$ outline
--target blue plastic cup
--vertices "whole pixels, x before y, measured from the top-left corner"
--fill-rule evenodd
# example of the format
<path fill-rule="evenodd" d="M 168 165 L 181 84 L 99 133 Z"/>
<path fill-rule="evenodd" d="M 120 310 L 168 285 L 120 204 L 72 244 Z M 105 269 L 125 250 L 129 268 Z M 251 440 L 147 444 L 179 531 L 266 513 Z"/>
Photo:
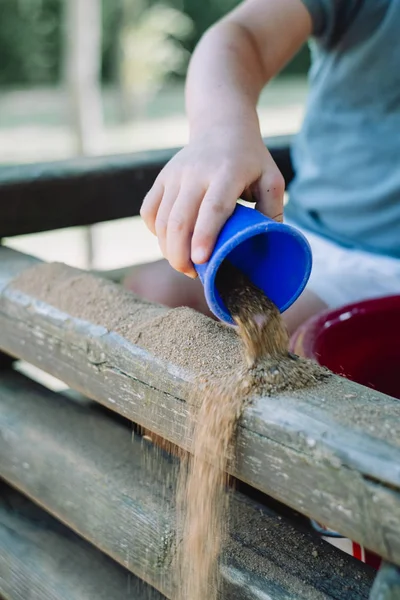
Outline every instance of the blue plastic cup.
<path fill-rule="evenodd" d="M 227 259 L 240 270 L 275 303 L 281 313 L 291 306 L 305 288 L 310 275 L 312 264 L 312 256 L 310 247 L 305 237 L 295 228 L 269 219 L 256 210 L 237 203 L 235 211 L 225 224 L 218 238 L 210 259 L 207 263 L 194 265 L 204 288 L 206 300 L 211 311 L 221 320 L 234 325 L 232 317 L 216 288 L 215 281 L 217 272 L 223 261 Z"/>

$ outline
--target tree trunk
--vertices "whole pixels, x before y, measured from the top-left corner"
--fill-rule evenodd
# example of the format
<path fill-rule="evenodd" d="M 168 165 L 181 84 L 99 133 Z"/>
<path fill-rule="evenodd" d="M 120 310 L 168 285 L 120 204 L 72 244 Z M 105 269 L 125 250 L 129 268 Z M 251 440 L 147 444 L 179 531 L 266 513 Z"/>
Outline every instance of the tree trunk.
<path fill-rule="evenodd" d="M 69 103 L 71 123 L 74 133 L 77 155 L 89 155 L 98 153 L 102 149 L 103 117 L 101 90 L 101 38 L 102 31 L 101 8 L 101 0 L 65 0 L 65 77 Z M 89 227 L 85 229 L 86 264 L 89 269 L 93 266 L 94 252 L 94 231 Z"/>
<path fill-rule="evenodd" d="M 65 72 L 68 93 L 72 124 L 75 134 L 78 154 L 89 155 L 99 151 L 102 136 L 103 118 L 100 78 L 101 64 L 101 0 L 65 0 L 66 35 L 65 54 L 66 59 Z"/>

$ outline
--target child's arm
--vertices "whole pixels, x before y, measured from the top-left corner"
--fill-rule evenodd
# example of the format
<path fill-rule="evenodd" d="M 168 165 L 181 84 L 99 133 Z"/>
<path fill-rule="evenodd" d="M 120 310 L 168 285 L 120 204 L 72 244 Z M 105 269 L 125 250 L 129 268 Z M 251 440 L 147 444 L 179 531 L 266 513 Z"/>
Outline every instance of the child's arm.
<path fill-rule="evenodd" d="M 190 128 L 190 140 L 188 145 L 176 155 L 162 171 L 144 201 L 141 214 L 150 230 L 158 236 L 161 250 L 173 267 L 191 276 L 196 276 L 192 262 L 203 263 L 209 258 L 220 230 L 235 208 L 236 200 L 245 192 L 251 191 L 259 210 L 276 220 L 282 218 L 283 206 L 284 180 L 262 141 L 256 109 L 259 94 L 268 80 L 276 74 L 310 36 L 312 27 L 311 17 L 301 0 L 246 0 L 234 11 L 205 34 L 191 59 L 186 86 L 186 99 Z"/>

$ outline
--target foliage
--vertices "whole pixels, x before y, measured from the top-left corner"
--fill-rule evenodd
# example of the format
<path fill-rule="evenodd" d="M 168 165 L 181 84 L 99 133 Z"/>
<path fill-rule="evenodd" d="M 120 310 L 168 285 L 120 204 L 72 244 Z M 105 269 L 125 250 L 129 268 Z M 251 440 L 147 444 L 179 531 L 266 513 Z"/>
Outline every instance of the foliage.
<path fill-rule="evenodd" d="M 62 71 L 63 21 L 63 4 L 69 0 L 0 0 L 0 85 L 43 84 L 51 84 L 57 82 Z M 155 44 L 160 48 L 160 38 L 162 34 L 160 23 L 165 18 L 166 29 L 163 43 L 165 55 L 161 55 L 165 65 L 169 64 L 172 71 L 181 70 L 184 54 L 175 40 L 184 38 L 183 45 L 187 52 L 191 52 L 205 30 L 217 20 L 237 5 L 239 0 L 163 0 L 164 4 L 160 9 L 159 0 L 128 0 L 129 5 L 139 13 L 147 13 L 149 9 L 149 15 L 138 17 L 142 24 L 135 26 L 141 36 L 147 31 L 151 31 L 153 42 L 146 42 L 146 48 Z M 102 0 L 103 18 L 103 80 L 109 81 L 117 77 L 118 37 L 117 33 L 124 22 L 124 0 Z M 303 73 L 308 66 L 308 51 L 303 51 L 289 69 Z M 171 25 L 173 16 L 176 17 L 176 25 Z M 188 22 L 194 23 L 189 32 Z M 186 20 L 182 20 L 182 13 L 186 16 Z"/>
<path fill-rule="evenodd" d="M 127 96 L 136 96 L 136 101 L 144 104 L 149 97 L 156 92 L 169 74 L 183 72 L 189 56 L 179 41 L 188 37 L 192 30 L 192 23 L 189 17 L 175 8 L 162 4 L 154 4 L 148 8 L 143 1 L 141 4 L 136 0 L 134 10 L 127 10 L 120 34 L 121 52 L 120 77 Z"/>
<path fill-rule="evenodd" d="M 62 5 L 60 0 L 0 0 L 0 84 L 25 84 L 48 83 L 56 80 L 59 74 L 60 63 L 59 59 L 61 40 Z"/>

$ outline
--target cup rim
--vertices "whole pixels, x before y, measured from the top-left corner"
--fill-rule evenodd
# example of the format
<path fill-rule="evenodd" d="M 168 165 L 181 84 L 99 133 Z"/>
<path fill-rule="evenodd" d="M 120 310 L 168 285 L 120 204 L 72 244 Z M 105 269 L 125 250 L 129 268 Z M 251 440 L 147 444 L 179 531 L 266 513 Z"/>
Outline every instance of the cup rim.
<path fill-rule="evenodd" d="M 215 291 L 215 280 L 217 272 L 222 263 L 234 249 L 248 239 L 261 234 L 266 234 L 272 231 L 279 231 L 296 239 L 303 251 L 305 256 L 309 256 L 309 260 L 306 261 L 304 274 L 302 279 L 294 294 L 282 306 L 278 307 L 281 313 L 288 309 L 300 295 L 303 291 L 309 279 L 312 267 L 312 255 L 309 243 L 304 235 L 293 226 L 274 221 L 264 216 L 268 220 L 261 222 L 252 224 L 237 233 L 234 237 L 229 239 L 217 249 L 210 259 L 205 277 L 204 290 L 207 303 L 215 315 L 221 320 L 230 325 L 236 325 L 228 310 L 223 308 L 217 298 Z M 234 238 L 234 244 L 231 243 Z"/>

